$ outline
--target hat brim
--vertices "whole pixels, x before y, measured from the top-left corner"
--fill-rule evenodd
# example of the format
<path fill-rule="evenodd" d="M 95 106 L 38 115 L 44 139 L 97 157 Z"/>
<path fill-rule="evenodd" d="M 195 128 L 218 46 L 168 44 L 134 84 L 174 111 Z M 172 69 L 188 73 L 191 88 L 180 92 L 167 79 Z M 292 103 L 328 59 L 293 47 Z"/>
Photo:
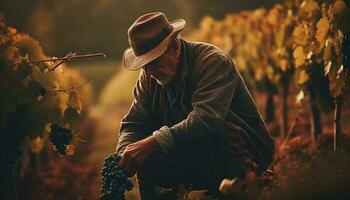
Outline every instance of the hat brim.
<path fill-rule="evenodd" d="M 183 30 L 186 24 L 185 20 L 181 19 L 178 19 L 171 22 L 170 23 L 170 24 L 173 28 L 172 32 L 170 32 L 168 36 L 159 44 L 154 48 L 144 54 L 140 55 L 141 56 L 136 56 L 131 48 L 126 49 L 123 54 L 123 64 L 126 69 L 130 70 L 135 71 L 141 68 L 141 67 L 154 60 L 163 54 L 166 50 L 174 35 Z"/>

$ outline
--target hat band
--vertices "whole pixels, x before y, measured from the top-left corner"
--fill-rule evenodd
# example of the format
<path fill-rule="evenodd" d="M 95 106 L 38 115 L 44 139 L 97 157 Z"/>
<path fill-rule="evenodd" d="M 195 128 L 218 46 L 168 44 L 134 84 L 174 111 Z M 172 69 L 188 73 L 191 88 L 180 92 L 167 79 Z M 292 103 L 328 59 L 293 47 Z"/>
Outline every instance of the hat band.
<path fill-rule="evenodd" d="M 137 56 L 141 55 L 156 47 L 158 45 L 170 34 L 173 29 L 174 28 L 170 25 L 169 25 L 166 27 L 158 34 L 145 43 L 135 48 L 133 48 L 134 54 Z"/>

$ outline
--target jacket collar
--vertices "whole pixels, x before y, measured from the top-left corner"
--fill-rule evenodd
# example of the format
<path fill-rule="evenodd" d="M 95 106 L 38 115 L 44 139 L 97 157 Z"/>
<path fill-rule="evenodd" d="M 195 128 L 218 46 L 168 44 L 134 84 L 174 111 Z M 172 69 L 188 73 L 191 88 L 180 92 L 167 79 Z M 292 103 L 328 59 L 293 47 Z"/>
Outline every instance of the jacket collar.
<path fill-rule="evenodd" d="M 170 91 L 173 92 L 173 96 L 175 98 L 170 100 L 173 105 L 178 98 L 180 94 L 180 100 L 183 105 L 184 99 L 185 90 L 187 89 L 188 85 L 188 80 L 190 79 L 189 74 L 189 70 L 193 60 L 192 53 L 193 50 L 191 44 L 183 39 L 179 38 L 180 46 L 181 46 L 179 60 L 180 73 L 178 77 L 167 85 L 165 86 L 160 85 L 155 81 L 154 81 L 156 85 L 155 91 L 153 97 L 153 103 L 152 110 L 156 112 L 156 105 L 158 105 L 163 106 L 160 103 L 164 97 L 162 94 L 165 90 L 169 91 L 168 88 L 171 88 Z"/>

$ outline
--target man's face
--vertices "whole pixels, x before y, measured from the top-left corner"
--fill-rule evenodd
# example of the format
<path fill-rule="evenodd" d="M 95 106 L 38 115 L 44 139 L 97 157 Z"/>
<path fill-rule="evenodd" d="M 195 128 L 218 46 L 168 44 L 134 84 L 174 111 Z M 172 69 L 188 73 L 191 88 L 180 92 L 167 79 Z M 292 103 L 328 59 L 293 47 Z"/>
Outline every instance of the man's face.
<path fill-rule="evenodd" d="M 144 66 L 143 68 L 145 71 L 147 76 L 150 76 L 154 78 L 161 85 L 165 85 L 167 84 L 176 76 L 178 67 L 179 50 L 175 47 L 172 45 L 161 56 L 149 63 Z"/>

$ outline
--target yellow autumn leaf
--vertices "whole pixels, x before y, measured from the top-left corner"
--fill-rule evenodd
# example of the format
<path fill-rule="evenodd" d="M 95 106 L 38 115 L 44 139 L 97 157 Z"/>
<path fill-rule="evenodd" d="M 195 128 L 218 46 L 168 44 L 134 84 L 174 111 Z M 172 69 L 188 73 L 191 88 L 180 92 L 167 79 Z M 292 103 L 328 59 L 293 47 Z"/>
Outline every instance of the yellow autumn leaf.
<path fill-rule="evenodd" d="M 281 27 L 283 28 L 279 29 L 275 35 L 275 40 L 277 47 L 282 47 L 284 43 L 284 41 L 286 37 L 285 34 L 286 36 L 286 27 Z"/>
<path fill-rule="evenodd" d="M 296 103 L 300 105 L 305 96 L 303 90 L 300 90 L 297 96 L 296 97 Z"/>
<path fill-rule="evenodd" d="M 273 66 L 268 65 L 266 72 L 266 74 L 269 80 L 273 80 L 274 75 L 274 71 L 272 67 Z"/>
<path fill-rule="evenodd" d="M 294 42 L 298 45 L 302 45 L 303 47 L 303 45 L 307 44 L 308 38 L 307 31 L 305 27 L 301 25 L 298 25 L 298 26 L 294 28 L 293 33 Z"/>
<path fill-rule="evenodd" d="M 298 77 L 297 82 L 299 85 L 302 85 L 309 80 L 309 76 L 304 70 L 300 72 Z"/>
<path fill-rule="evenodd" d="M 267 21 L 271 24 L 276 25 L 280 22 L 281 18 L 281 16 L 280 16 L 284 8 L 283 7 L 281 4 L 276 4 L 269 12 L 267 17 Z"/>
<path fill-rule="evenodd" d="M 288 68 L 288 61 L 285 59 L 281 59 L 280 62 L 279 67 L 280 65 L 281 70 L 284 72 L 286 72 Z"/>
<path fill-rule="evenodd" d="M 337 78 L 338 80 L 341 74 L 344 70 L 344 67 L 345 66 L 341 65 L 338 70 L 337 73 Z"/>
<path fill-rule="evenodd" d="M 255 71 L 255 76 L 254 77 L 256 81 L 258 81 L 262 80 L 262 79 L 264 75 L 264 73 L 262 67 L 257 67 Z"/>
<path fill-rule="evenodd" d="M 300 7 L 305 13 L 309 15 L 313 15 L 313 13 L 320 9 L 319 5 L 318 4 L 315 0 L 304 0 L 301 5 Z"/>
<path fill-rule="evenodd" d="M 68 154 L 69 156 L 74 155 L 75 151 L 75 146 L 71 144 L 67 145 L 65 145 L 66 149 L 65 151 L 67 156 Z"/>
<path fill-rule="evenodd" d="M 325 45 L 323 53 L 323 59 L 324 63 L 328 63 L 330 61 L 334 63 L 336 62 L 336 55 L 334 43 L 332 39 L 330 38 L 328 38 L 325 43 Z"/>
<path fill-rule="evenodd" d="M 329 21 L 327 17 L 323 17 L 318 21 L 317 26 L 316 36 L 315 36 L 318 42 L 321 42 L 325 40 L 328 34 L 330 23 L 329 25 Z"/>
<path fill-rule="evenodd" d="M 67 107 L 68 95 L 64 92 L 57 92 L 59 93 L 55 93 L 57 94 L 51 98 L 51 101 L 53 105 L 57 105 L 59 109 L 61 112 L 62 114 Z"/>
<path fill-rule="evenodd" d="M 303 47 L 299 46 L 294 50 L 293 55 L 295 62 L 296 68 L 297 68 L 304 64 L 306 60 L 306 55 L 305 55 Z"/>
<path fill-rule="evenodd" d="M 324 70 L 324 74 L 325 76 L 328 75 L 329 72 L 331 68 L 332 64 L 332 63 L 330 60 L 325 67 Z"/>
<path fill-rule="evenodd" d="M 342 56 L 342 40 L 340 38 L 343 38 L 344 37 L 343 34 L 339 29 L 337 32 L 336 38 L 338 38 L 338 39 L 335 39 L 334 42 L 334 50 L 336 54 L 336 57 L 341 58 Z"/>

